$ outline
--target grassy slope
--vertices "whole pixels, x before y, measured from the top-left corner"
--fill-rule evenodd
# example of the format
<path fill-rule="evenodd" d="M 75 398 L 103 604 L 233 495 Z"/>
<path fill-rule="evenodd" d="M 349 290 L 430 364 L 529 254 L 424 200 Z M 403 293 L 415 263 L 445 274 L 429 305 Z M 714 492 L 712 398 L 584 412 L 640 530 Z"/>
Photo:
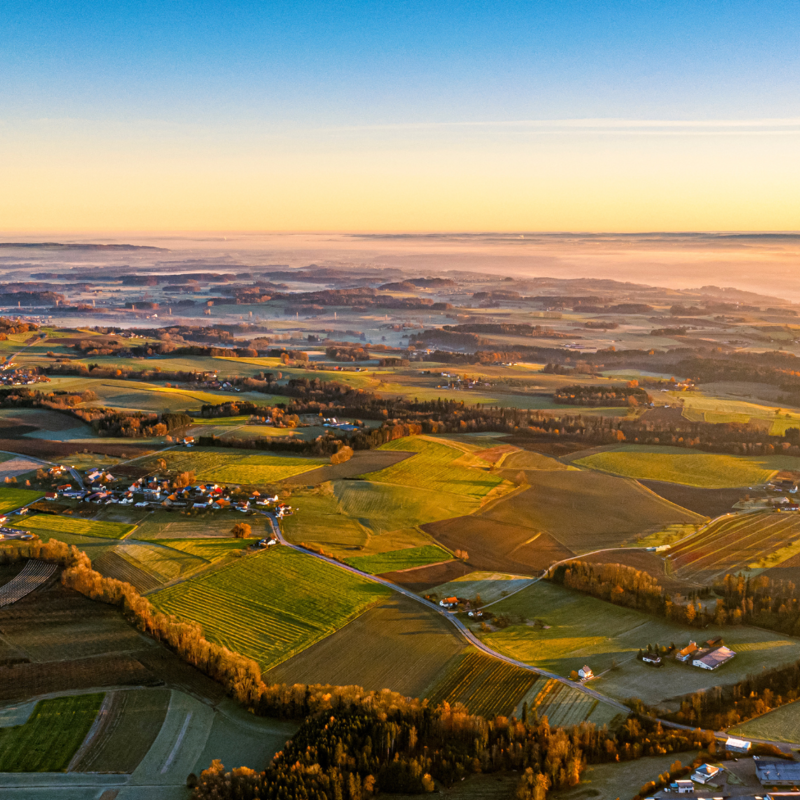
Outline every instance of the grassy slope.
<path fill-rule="evenodd" d="M 25 527 L 38 534 L 53 534 L 55 538 L 59 538 L 58 533 L 114 539 L 122 539 L 132 530 L 134 526 L 122 523 L 88 520 L 75 517 L 57 516 L 46 514 L 38 514 L 25 519 Z"/>
<path fill-rule="evenodd" d="M 436 545 L 425 545 L 419 547 L 409 548 L 373 555 L 353 557 L 346 559 L 346 563 L 370 574 L 378 574 L 417 567 L 449 560 L 453 557 L 449 552 Z"/>
<path fill-rule="evenodd" d="M 777 469 L 796 469 L 800 464 L 800 459 L 784 456 L 758 457 L 743 457 L 703 453 L 679 448 L 660 448 L 632 445 L 628 445 L 617 449 L 593 454 L 574 462 L 580 465 L 632 478 L 638 478 L 678 483 L 705 488 L 727 488 L 753 485 L 767 481 Z"/>
<path fill-rule="evenodd" d="M 1 487 L 0 490 L 0 513 L 5 513 L 30 503 L 43 496 L 43 492 L 25 489 Z"/>

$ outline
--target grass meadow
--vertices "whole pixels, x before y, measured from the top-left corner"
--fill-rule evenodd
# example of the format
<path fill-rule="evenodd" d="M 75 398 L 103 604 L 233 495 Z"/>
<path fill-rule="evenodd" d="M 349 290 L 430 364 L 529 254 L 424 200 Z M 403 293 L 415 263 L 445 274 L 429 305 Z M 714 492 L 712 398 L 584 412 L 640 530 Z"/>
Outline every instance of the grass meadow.
<path fill-rule="evenodd" d="M 34 490 L 4 487 L 0 487 L 0 513 L 4 514 L 10 511 L 33 502 L 44 495 L 42 492 Z"/>
<path fill-rule="evenodd" d="M 127 524 L 103 521 L 96 521 L 68 516 L 58 516 L 47 514 L 38 514 L 25 519 L 25 527 L 41 536 L 49 534 L 58 539 L 62 533 L 74 535 L 96 537 L 110 539 L 122 539 L 132 531 L 135 526 Z"/>
<path fill-rule="evenodd" d="M 39 701 L 27 722 L 20 726 L 0 728 L 0 772 L 64 772 L 94 722 L 103 699 L 103 693 L 96 693 L 55 698 Z"/>
<path fill-rule="evenodd" d="M 713 625 L 702 631 L 608 603 L 541 580 L 492 607 L 495 614 L 509 614 L 514 622 L 508 628 L 481 635 L 487 644 L 512 657 L 566 676 L 587 663 L 600 678 L 592 683 L 593 688 L 620 700 L 638 697 L 649 703 L 658 703 L 675 696 L 737 681 L 762 669 L 765 664 L 776 666 L 796 661 L 800 656 L 800 639 L 745 626 L 716 629 Z M 636 659 L 637 650 L 651 644 L 684 646 L 690 640 L 706 639 L 716 635 L 722 635 L 725 642 L 737 655 L 732 661 L 712 673 L 669 660 L 655 673 Z M 536 620 L 548 626 L 534 625 Z"/>
<path fill-rule="evenodd" d="M 358 556 L 345 559 L 347 564 L 370 574 L 377 574 L 419 567 L 452 559 L 451 553 L 436 545 L 426 545 L 418 547 L 408 548 L 371 555 Z"/>

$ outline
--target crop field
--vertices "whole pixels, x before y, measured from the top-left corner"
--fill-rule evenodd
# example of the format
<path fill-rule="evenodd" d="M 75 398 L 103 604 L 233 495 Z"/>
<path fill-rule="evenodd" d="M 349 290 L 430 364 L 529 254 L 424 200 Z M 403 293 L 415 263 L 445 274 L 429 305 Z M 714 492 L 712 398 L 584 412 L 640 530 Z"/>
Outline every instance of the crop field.
<path fill-rule="evenodd" d="M 23 725 L 0 729 L 0 772 L 65 772 L 70 761 L 90 729 L 100 707 L 103 697 L 102 692 L 43 700 L 38 703 L 30 718 Z"/>
<path fill-rule="evenodd" d="M 160 731 L 166 715 L 171 693 L 169 689 L 151 688 L 115 692 L 105 701 L 107 710 L 86 749 L 72 769 L 78 772 L 114 773 L 132 773 L 147 753 Z"/>
<path fill-rule="evenodd" d="M 738 737 L 767 739 L 796 744 L 800 744 L 800 704 L 796 702 L 782 706 L 768 713 L 739 725 L 729 730 L 730 735 Z"/>
<path fill-rule="evenodd" d="M 587 663 L 598 677 L 590 686 L 613 698 L 623 700 L 636 696 L 655 705 L 676 696 L 701 690 L 710 686 L 730 684 L 759 671 L 766 662 L 776 666 L 795 662 L 800 654 L 800 639 L 746 626 L 722 628 L 711 626 L 703 631 L 704 639 L 719 635 L 737 655 L 732 661 L 713 673 L 669 660 L 657 672 L 635 659 L 638 650 L 654 643 L 684 645 L 698 636 L 696 629 L 611 604 L 541 580 L 493 606 L 493 613 L 510 615 L 513 621 L 507 628 L 487 634 L 476 633 L 493 648 L 516 659 L 567 676 Z"/>
<path fill-rule="evenodd" d="M 564 547 L 576 553 L 602 548 L 619 546 L 645 532 L 671 524 L 702 521 L 701 516 L 666 501 L 632 481 L 599 472 L 583 470 L 528 472 L 529 487 L 505 497 L 481 510 L 474 516 L 483 520 L 529 529 L 522 542 L 540 532 L 549 533 Z M 486 568 L 514 571 L 516 567 L 495 565 Z"/>
<path fill-rule="evenodd" d="M 34 559 L 30 559 L 16 576 L 0 587 L 0 607 L 11 605 L 29 594 L 45 583 L 57 571 L 58 565 Z"/>
<path fill-rule="evenodd" d="M 373 690 L 388 688 L 408 696 L 419 697 L 465 649 L 465 641 L 444 618 L 410 599 L 393 594 L 388 600 L 370 609 L 340 630 L 269 671 L 265 677 L 269 682 L 304 683 L 331 683 L 341 685 L 358 685 Z"/>
<path fill-rule="evenodd" d="M 460 560 L 441 563 L 419 568 L 414 570 L 384 573 L 382 577 L 408 589 L 420 593 L 426 593 L 435 587 L 472 573 L 474 569 L 465 562 Z"/>
<path fill-rule="evenodd" d="M 482 605 L 500 600 L 530 584 L 531 577 L 504 573 L 476 571 L 435 587 L 430 591 L 439 597 L 455 596 L 471 600 L 480 595 Z"/>
<path fill-rule="evenodd" d="M 373 555 L 359 556 L 346 559 L 347 564 L 370 574 L 379 574 L 398 570 L 402 570 L 450 560 L 452 556 L 449 552 L 435 545 L 426 545 L 418 547 L 401 549 Z"/>
<path fill-rule="evenodd" d="M 679 448 L 665 447 L 661 448 L 633 445 L 626 445 L 616 449 L 592 454 L 573 462 L 583 466 L 632 478 L 662 481 L 706 488 L 723 488 L 746 487 L 767 482 L 777 470 L 800 468 L 800 459 L 787 456 L 735 456 L 705 453 Z"/>
<path fill-rule="evenodd" d="M 800 413 L 790 411 L 778 406 L 704 395 L 700 392 L 680 395 L 683 407 L 683 416 L 692 421 L 704 421 L 710 423 L 725 423 L 732 422 L 757 424 L 772 435 L 784 435 L 786 429 L 793 427 L 800 428 Z"/>
<path fill-rule="evenodd" d="M 479 500 L 501 484 L 502 479 L 485 471 L 490 466 L 476 457 L 468 458 L 469 467 L 456 464 L 457 459 L 463 463 L 465 455 L 453 446 L 416 437 L 410 437 L 380 446 L 386 450 L 397 450 L 416 453 L 416 455 L 388 468 L 361 476 L 371 482 L 392 484 L 441 493 L 453 494 Z M 483 470 L 475 467 L 483 466 Z"/>
<path fill-rule="evenodd" d="M 135 539 L 154 541 L 186 539 L 230 538 L 232 526 L 244 520 L 241 514 L 231 510 L 223 510 L 202 513 L 195 516 L 188 517 L 173 511 L 157 510 L 148 514 L 135 530 Z M 265 519 L 261 517 L 246 517 L 247 524 L 251 525 L 254 535 L 262 535 L 267 532 Z"/>
<path fill-rule="evenodd" d="M 264 454 L 253 454 L 252 451 L 231 449 L 227 450 L 197 448 L 191 450 L 167 451 L 144 463 L 148 469 L 155 470 L 155 459 L 165 459 L 168 469 L 179 471 L 193 471 L 198 480 L 235 484 L 256 485 L 275 483 L 326 464 L 327 460 L 312 458 L 300 458 L 286 457 Z"/>
<path fill-rule="evenodd" d="M 378 471 L 398 463 L 414 454 L 399 451 L 390 451 L 370 450 L 368 451 L 356 451 L 351 459 L 340 464 L 328 464 L 287 479 L 283 485 L 288 486 L 317 486 L 329 482 L 355 478 L 363 474 Z"/>
<path fill-rule="evenodd" d="M 131 584 L 140 592 L 146 592 L 157 588 L 161 583 L 156 576 L 127 560 L 118 553 L 112 550 L 103 553 L 93 561 L 93 568 L 105 577 L 111 578 Z"/>
<path fill-rule="evenodd" d="M 537 681 L 536 674 L 472 650 L 464 655 L 454 669 L 450 670 L 427 696 L 434 706 L 446 702 L 452 705 L 460 703 L 466 706 L 471 713 L 491 718 L 498 715 L 510 716 Z"/>
<path fill-rule="evenodd" d="M 4 514 L 8 512 L 29 504 L 44 496 L 42 492 L 33 490 L 2 487 L 0 490 L 0 514 Z"/>
<path fill-rule="evenodd" d="M 762 566 L 774 566 L 779 562 L 779 550 L 800 541 L 800 513 L 765 511 L 724 517 L 705 528 L 697 535 L 674 547 L 668 552 L 676 576 L 688 581 L 709 582 L 716 576 Z M 775 564 L 770 563 L 770 556 L 775 556 Z"/>
<path fill-rule="evenodd" d="M 743 492 L 741 488 L 716 489 L 707 489 L 659 481 L 651 481 L 642 479 L 638 482 L 668 501 L 705 517 L 713 518 L 729 512 L 737 502 L 742 498 Z"/>
<path fill-rule="evenodd" d="M 204 560 L 209 563 L 214 563 L 248 547 L 252 541 L 234 538 L 224 538 L 202 539 L 163 539 L 159 542 L 168 547 L 188 554 Z"/>
<path fill-rule="evenodd" d="M 390 589 L 363 579 L 312 557 L 284 548 L 276 549 L 238 560 L 200 579 L 192 579 L 151 595 L 150 600 L 161 610 L 201 624 L 208 638 L 256 660 L 266 668 L 281 662 L 343 626 L 390 593 Z"/>
<path fill-rule="evenodd" d="M 154 576 L 160 582 L 166 582 L 189 574 L 211 563 L 205 559 L 184 551 L 159 544 L 152 544 L 133 542 L 127 542 L 117 546 L 113 552 L 135 567 Z"/>
<path fill-rule="evenodd" d="M 78 517 L 43 514 L 37 514 L 26 519 L 24 524 L 27 529 L 40 535 L 50 533 L 57 539 L 59 533 L 113 539 L 122 539 L 132 531 L 134 526 L 123 523 L 87 520 Z"/>
<path fill-rule="evenodd" d="M 357 520 L 342 511 L 338 500 L 332 491 L 326 492 L 320 491 L 314 494 L 293 495 L 292 503 L 298 507 L 296 513 L 283 520 L 282 527 L 288 539 L 295 543 L 315 543 L 329 550 L 342 550 L 349 551 L 365 547 L 370 538 L 368 530 Z"/>

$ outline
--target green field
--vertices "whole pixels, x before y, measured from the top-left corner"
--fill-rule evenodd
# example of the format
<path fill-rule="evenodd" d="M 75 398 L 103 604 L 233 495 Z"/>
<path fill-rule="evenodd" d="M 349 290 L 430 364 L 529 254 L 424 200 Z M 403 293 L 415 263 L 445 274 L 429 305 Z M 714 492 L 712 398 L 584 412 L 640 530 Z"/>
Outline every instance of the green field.
<path fill-rule="evenodd" d="M 197 448 L 190 450 L 175 450 L 164 452 L 148 459 L 144 464 L 148 469 L 155 471 L 157 460 L 164 459 L 169 470 L 194 472 L 198 480 L 232 484 L 258 485 L 274 483 L 328 464 L 327 460 L 316 458 L 302 458 L 286 457 L 264 454 L 253 454 L 252 451 L 232 449 Z"/>
<path fill-rule="evenodd" d="M 730 735 L 748 738 L 767 739 L 796 744 L 800 744 L 800 705 L 797 701 L 783 706 L 768 713 L 739 725 L 729 730 Z"/>
<path fill-rule="evenodd" d="M 43 492 L 32 490 L 2 487 L 0 490 L 0 513 L 5 513 L 35 501 L 43 496 Z"/>
<path fill-rule="evenodd" d="M 639 649 L 654 644 L 683 646 L 700 635 L 696 629 L 608 603 L 541 580 L 493 606 L 494 614 L 509 614 L 513 622 L 507 628 L 480 635 L 490 646 L 509 656 L 566 676 L 587 663 L 600 678 L 590 684 L 599 691 L 620 700 L 638 697 L 649 703 L 658 703 L 675 696 L 737 681 L 761 670 L 764 664 L 777 665 L 794 662 L 800 657 L 800 639 L 750 627 L 707 628 L 702 631 L 703 640 L 720 634 L 737 656 L 730 662 L 713 673 L 669 660 L 655 672 L 634 658 Z M 534 626 L 535 620 L 551 627 Z"/>
<path fill-rule="evenodd" d="M 189 580 L 151 595 L 150 599 L 160 610 L 200 623 L 209 639 L 255 659 L 265 667 L 273 666 L 333 632 L 388 595 L 391 590 L 312 557 L 286 548 L 276 548 L 270 551 L 243 558 L 202 577 Z"/>
<path fill-rule="evenodd" d="M 412 452 L 417 454 L 387 468 L 360 477 L 372 482 L 385 483 L 429 491 L 452 494 L 479 500 L 502 483 L 502 479 L 479 468 L 488 469 L 488 465 L 476 457 L 472 457 L 453 446 L 416 437 L 410 437 L 383 445 L 378 449 Z M 470 466 L 463 466 L 465 462 Z"/>
<path fill-rule="evenodd" d="M 83 741 L 94 721 L 103 699 L 103 693 L 96 693 L 43 700 L 39 702 L 27 722 L 17 727 L 0 728 L 0 772 L 62 772 L 66 770 L 73 756 Z"/>
<path fill-rule="evenodd" d="M 427 545 L 419 547 L 408 548 L 372 555 L 353 557 L 344 560 L 350 565 L 370 574 L 376 574 L 413 568 L 444 561 L 451 560 L 452 556 L 449 552 L 436 545 Z"/>
<path fill-rule="evenodd" d="M 134 526 L 129 524 L 101 521 L 88 520 L 76 517 L 44 514 L 38 514 L 25 519 L 25 527 L 40 535 L 51 533 L 57 539 L 61 533 L 112 539 L 122 539 L 133 530 Z"/>
<path fill-rule="evenodd" d="M 745 457 L 704 453 L 680 448 L 627 445 L 619 448 L 593 454 L 573 462 L 579 465 L 627 477 L 676 483 L 705 488 L 730 488 L 750 486 L 767 482 L 776 470 L 800 468 L 800 459 L 785 456 Z"/>
<path fill-rule="evenodd" d="M 493 603 L 523 588 L 532 582 L 530 577 L 493 572 L 485 572 L 475 571 L 447 583 L 440 585 L 429 591 L 439 597 L 455 596 L 472 600 L 478 595 L 481 599 L 481 604 Z"/>
<path fill-rule="evenodd" d="M 136 539 L 159 541 L 163 540 L 219 538 L 225 539 L 230 538 L 232 529 L 235 524 L 243 521 L 242 514 L 229 509 L 204 512 L 198 515 L 186 516 L 177 512 L 158 509 L 149 513 L 137 528 L 135 534 Z M 255 516 L 243 519 L 252 527 L 253 535 L 264 535 L 267 531 L 266 520 L 262 517 Z"/>

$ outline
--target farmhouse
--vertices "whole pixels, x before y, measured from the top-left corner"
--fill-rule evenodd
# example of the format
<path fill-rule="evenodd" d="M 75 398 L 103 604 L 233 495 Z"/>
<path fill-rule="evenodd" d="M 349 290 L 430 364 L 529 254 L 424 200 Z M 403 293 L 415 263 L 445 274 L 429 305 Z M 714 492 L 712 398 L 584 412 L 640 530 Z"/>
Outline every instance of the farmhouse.
<path fill-rule="evenodd" d="M 578 674 L 581 680 L 586 680 L 590 679 L 594 677 L 593 673 L 590 667 L 585 665 L 580 669 L 578 670 Z"/>
<path fill-rule="evenodd" d="M 642 657 L 642 661 L 646 664 L 653 666 L 662 666 L 662 660 L 660 656 L 654 653 L 645 653 Z"/>
<path fill-rule="evenodd" d="M 440 601 L 439 605 L 446 608 L 451 608 L 458 605 L 458 599 L 455 597 L 448 597 L 450 598 L 445 598 Z"/>
<path fill-rule="evenodd" d="M 692 662 L 693 666 L 709 670 L 714 670 L 731 660 L 736 654 L 725 646 L 720 646 L 714 649 L 699 651 L 696 653 Z"/>
<path fill-rule="evenodd" d="M 680 793 L 678 794 L 687 793 L 694 793 L 694 785 L 692 781 L 687 779 L 678 780 L 670 784 L 670 791 Z"/>
<path fill-rule="evenodd" d="M 698 651 L 698 647 L 696 643 L 691 640 L 688 645 L 677 653 L 676 659 L 681 662 L 685 662 L 689 661 L 693 654 Z"/>

